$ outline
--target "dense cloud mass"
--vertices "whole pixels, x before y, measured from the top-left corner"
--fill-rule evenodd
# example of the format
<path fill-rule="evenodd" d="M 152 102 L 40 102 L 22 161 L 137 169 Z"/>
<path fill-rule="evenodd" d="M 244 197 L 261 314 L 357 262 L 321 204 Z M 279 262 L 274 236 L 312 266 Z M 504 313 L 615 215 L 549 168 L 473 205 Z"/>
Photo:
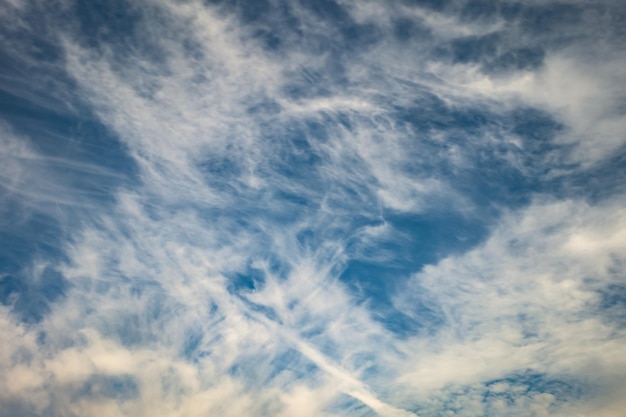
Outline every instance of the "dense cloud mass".
<path fill-rule="evenodd" d="M 626 406 L 626 3 L 619 1 L 383 0 L 0 0 L 0 417 L 143 417 L 502 416 L 623 417 Z"/>

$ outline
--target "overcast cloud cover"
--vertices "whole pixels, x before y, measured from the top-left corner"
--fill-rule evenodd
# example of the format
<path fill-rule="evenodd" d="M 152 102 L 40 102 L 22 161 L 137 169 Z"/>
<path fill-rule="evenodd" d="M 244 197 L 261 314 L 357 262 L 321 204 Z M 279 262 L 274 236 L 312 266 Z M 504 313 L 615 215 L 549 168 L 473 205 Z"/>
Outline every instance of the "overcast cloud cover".
<path fill-rule="evenodd" d="M 0 417 L 141 417 L 504 416 L 623 417 L 626 409 L 626 5 L 623 1 L 403 0 L 235 0 L 0 0 Z"/>

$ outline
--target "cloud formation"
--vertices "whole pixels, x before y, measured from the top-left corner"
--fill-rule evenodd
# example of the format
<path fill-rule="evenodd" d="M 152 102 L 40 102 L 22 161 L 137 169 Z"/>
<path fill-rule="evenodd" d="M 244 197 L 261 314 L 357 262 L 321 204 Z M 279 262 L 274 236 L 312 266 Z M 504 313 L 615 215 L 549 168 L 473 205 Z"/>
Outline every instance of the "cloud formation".
<path fill-rule="evenodd" d="M 1 6 L 0 135 L 0 362 L 0 416 L 434 416 L 618 416 L 622 414 L 626 369 L 623 357 L 625 312 L 624 101 L 623 7 L 619 2 L 405 1 L 242 2 L 69 0 L 50 2 L 6 2 Z"/>

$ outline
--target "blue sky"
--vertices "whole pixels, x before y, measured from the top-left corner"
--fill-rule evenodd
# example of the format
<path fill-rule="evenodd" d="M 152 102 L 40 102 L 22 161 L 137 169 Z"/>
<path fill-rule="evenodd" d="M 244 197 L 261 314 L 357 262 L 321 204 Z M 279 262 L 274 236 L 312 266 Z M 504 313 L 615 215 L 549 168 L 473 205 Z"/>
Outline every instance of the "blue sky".
<path fill-rule="evenodd" d="M 431 1 L 132 0 L 1 0 L 0 9 L 0 417 L 119 416 L 329 417 L 334 416 L 568 416 L 621 417 L 626 406 L 626 194 L 626 5 L 619 1 Z"/>

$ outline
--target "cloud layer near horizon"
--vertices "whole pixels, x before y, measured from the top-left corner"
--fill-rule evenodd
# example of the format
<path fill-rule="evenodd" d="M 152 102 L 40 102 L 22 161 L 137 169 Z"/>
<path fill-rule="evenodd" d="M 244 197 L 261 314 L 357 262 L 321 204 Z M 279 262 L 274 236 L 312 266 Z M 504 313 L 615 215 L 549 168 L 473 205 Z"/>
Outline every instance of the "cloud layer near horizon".
<path fill-rule="evenodd" d="M 626 321 L 626 136 L 626 55 L 623 51 L 626 8 L 615 2 L 351 1 L 332 2 L 48 1 L 5 1 L 0 7 L 0 313 L 0 416 L 502 416 L 621 416 L 624 409 Z"/>

